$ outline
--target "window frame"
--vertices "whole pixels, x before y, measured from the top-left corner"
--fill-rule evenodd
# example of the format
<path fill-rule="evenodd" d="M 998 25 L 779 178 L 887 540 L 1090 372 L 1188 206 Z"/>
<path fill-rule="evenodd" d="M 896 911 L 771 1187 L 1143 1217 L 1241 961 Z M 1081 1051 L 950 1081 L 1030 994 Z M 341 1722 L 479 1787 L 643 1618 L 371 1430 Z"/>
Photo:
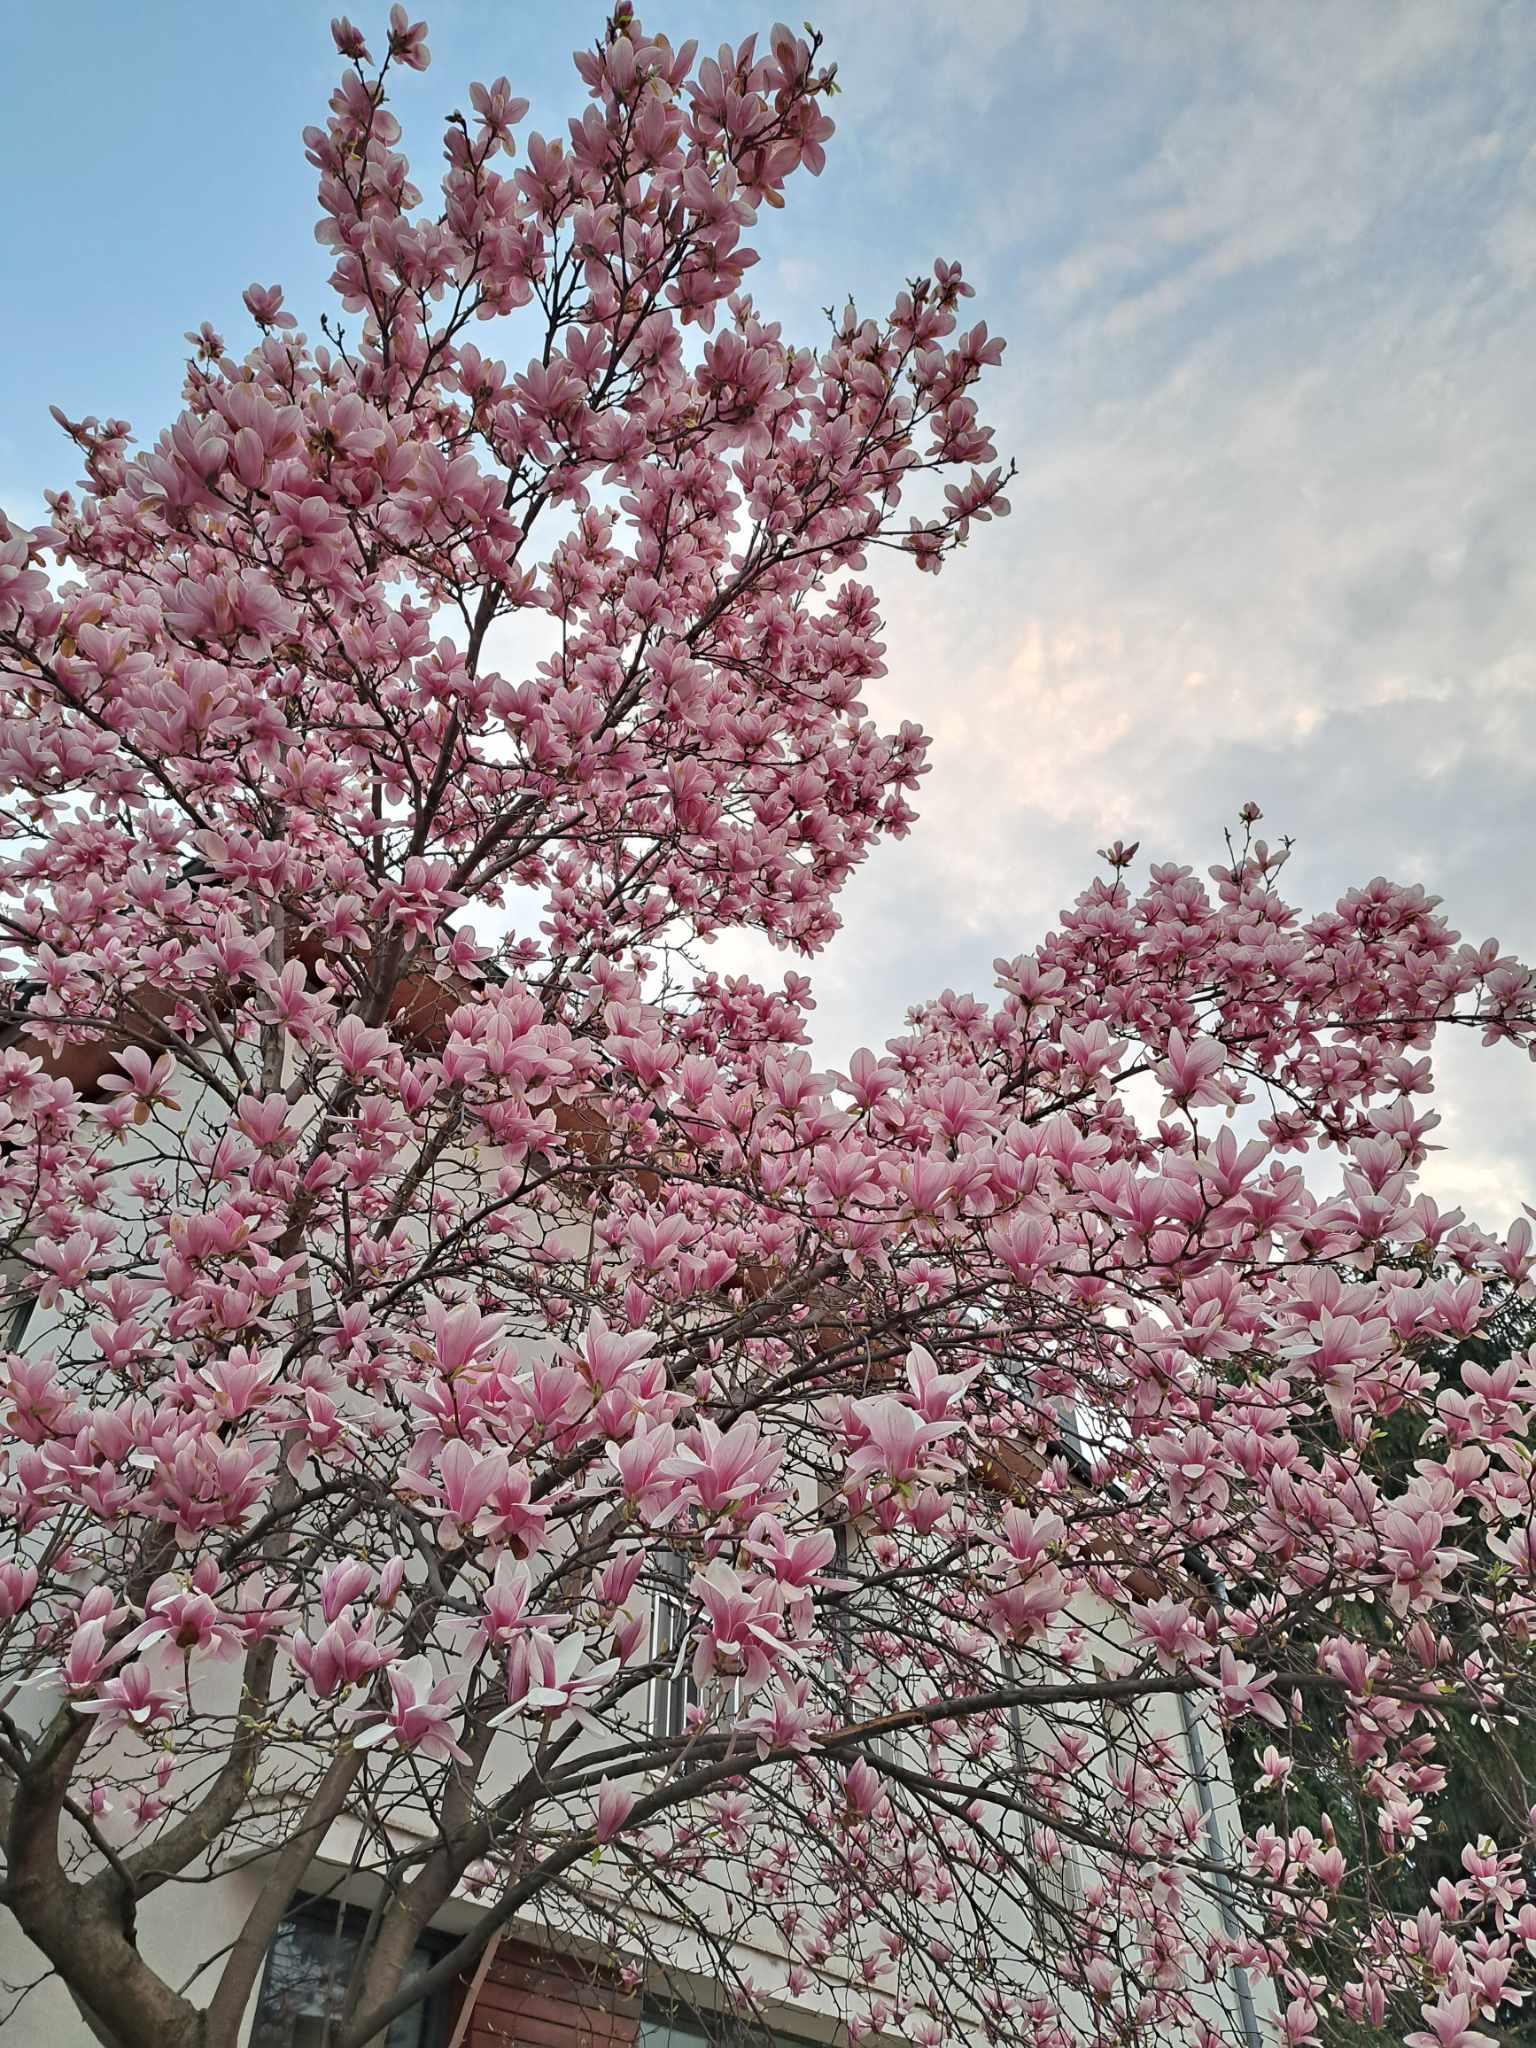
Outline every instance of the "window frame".
<path fill-rule="evenodd" d="M 1031 1861 L 1039 1893 L 1030 1899 L 1031 1916 L 1043 1942 L 1058 1949 L 1084 1905 L 1084 1866 L 1076 1843 L 1052 1826 L 1058 1845 L 1058 1861 L 1054 1866 L 1036 1855 Z M 1006 1709 L 1008 1724 L 1008 1757 L 1011 1774 L 1016 1781 L 1029 1767 L 1024 1706 L 1016 1701 Z M 1015 1653 L 1006 1647 L 1001 1650 L 1000 1667 L 1004 1683 L 1012 1688 L 1023 1681 L 1024 1669 Z"/>
<path fill-rule="evenodd" d="M 823 1611 L 835 1661 L 844 1672 L 850 1671 L 855 1659 L 854 1635 L 855 1601 L 858 1588 L 850 1586 L 845 1590 L 822 1594 Z M 845 1520 L 832 1524 L 834 1543 L 833 1569 L 839 1577 L 846 1578 L 851 1575 L 853 1547 L 851 1525 Z M 864 1740 L 861 1747 L 876 1766 L 889 1766 L 898 1763 L 897 1738 L 893 1732 L 883 1732 Z"/>
<path fill-rule="evenodd" d="M 680 1998 L 670 1999 L 648 1994 L 643 1997 L 634 2048 L 671 2048 L 678 2037 L 691 2048 L 826 2048 L 812 2037 L 741 2019 L 735 2013 L 706 2011 Z M 656 2039 L 662 2029 L 666 2030 L 665 2041 Z"/>
<path fill-rule="evenodd" d="M 366 1931 L 370 1917 L 368 1908 L 324 1894 L 302 1892 L 296 1895 L 266 1951 L 260 1983 L 250 2013 L 249 2041 L 258 2042 L 257 2030 L 262 2021 L 262 2007 L 272 1988 L 273 1966 L 282 1929 L 296 1922 L 318 1928 L 331 1941 L 339 1930 L 342 1940 L 357 1939 Z M 456 2011 L 455 1994 L 465 1988 L 449 1984 L 427 1995 L 421 2003 L 421 2024 L 416 2048 L 446 2048 Z M 455 1945 L 451 1937 L 429 1927 L 420 1935 L 412 1951 L 430 1965 Z M 273 2015 L 273 2024 L 281 2023 L 281 2015 Z M 311 2017 L 300 2013 L 293 2018 Z"/>
<path fill-rule="evenodd" d="M 672 1668 L 656 1672 L 650 1681 L 647 1720 L 650 1734 L 657 1740 L 674 1741 L 686 1737 L 688 1709 L 701 1703 L 689 1662 L 684 1655 L 691 1619 L 686 1600 L 687 1560 L 681 1552 L 666 1550 L 655 1553 L 655 1564 L 664 1582 L 653 1589 L 651 1600 L 651 1657 L 671 1659 Z"/>
<path fill-rule="evenodd" d="M 40 1288 L 35 1274 L 19 1259 L 7 1259 L 0 1269 L 0 1350 L 20 1351 L 36 1315 Z"/>
<path fill-rule="evenodd" d="M 704 1696 L 693 1676 L 691 1656 L 684 1654 L 679 1667 L 679 1653 L 684 1651 L 696 1618 L 697 1604 L 688 1599 L 688 1585 L 694 1561 L 684 1552 L 666 1548 L 653 1553 L 653 1562 L 664 1583 L 652 1589 L 650 1606 L 651 1658 L 668 1657 L 672 1668 L 652 1674 L 647 1693 L 647 1730 L 654 1741 L 683 1741 L 688 1737 L 687 1718 L 690 1709 L 703 1706 Z M 730 1679 L 730 1691 L 720 1710 L 734 1720 L 742 1704 L 742 1679 Z"/>

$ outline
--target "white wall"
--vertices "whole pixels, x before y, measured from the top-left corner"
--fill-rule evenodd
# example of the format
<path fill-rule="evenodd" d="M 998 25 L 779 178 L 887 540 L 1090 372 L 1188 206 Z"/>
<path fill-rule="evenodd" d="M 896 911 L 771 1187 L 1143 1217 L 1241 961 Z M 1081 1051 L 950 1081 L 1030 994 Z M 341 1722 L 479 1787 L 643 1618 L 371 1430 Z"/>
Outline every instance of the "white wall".
<path fill-rule="evenodd" d="M 212 1883 L 169 1885 L 139 1907 L 139 1948 L 146 1962 L 178 1989 L 202 1960 L 217 1955 L 235 1937 L 256 1894 L 259 1880 L 242 1873 L 224 1875 Z M 0 2028 L 5 2048 L 97 2048 L 96 2040 L 56 1977 L 31 1992 Z M 24 1937 L 9 1912 L 0 1908 L 0 1978 L 6 1987 L 2 2011 L 10 2011 L 15 1988 L 48 1973 L 47 1959 Z M 209 1978 L 192 1987 L 191 1996 L 207 1995 Z M 239 2038 L 246 2040 L 251 2019 L 248 2013 Z"/>

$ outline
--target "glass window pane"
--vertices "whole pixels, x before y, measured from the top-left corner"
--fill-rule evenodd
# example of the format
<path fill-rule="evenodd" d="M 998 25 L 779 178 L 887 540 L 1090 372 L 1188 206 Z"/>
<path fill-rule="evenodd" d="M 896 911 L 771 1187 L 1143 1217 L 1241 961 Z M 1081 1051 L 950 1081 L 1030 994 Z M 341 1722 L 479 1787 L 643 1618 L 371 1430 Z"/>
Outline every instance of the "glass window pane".
<path fill-rule="evenodd" d="M 359 1949 L 361 1922 L 349 1915 L 339 1929 L 333 1915 L 308 1913 L 295 1915 L 281 1926 L 268 1954 L 267 1967 L 252 2026 L 249 2048 L 326 2048 L 330 2031 L 340 2016 Z M 386 2035 L 387 2048 L 422 2048 L 426 2038 L 426 2009 L 421 2006 L 399 2016 Z M 412 1969 L 425 1968 L 432 1957 L 419 1948 Z"/>
<path fill-rule="evenodd" d="M 701 2028 L 673 2018 L 644 2018 L 639 2027 L 636 2048 L 709 2048 L 709 2038 Z"/>

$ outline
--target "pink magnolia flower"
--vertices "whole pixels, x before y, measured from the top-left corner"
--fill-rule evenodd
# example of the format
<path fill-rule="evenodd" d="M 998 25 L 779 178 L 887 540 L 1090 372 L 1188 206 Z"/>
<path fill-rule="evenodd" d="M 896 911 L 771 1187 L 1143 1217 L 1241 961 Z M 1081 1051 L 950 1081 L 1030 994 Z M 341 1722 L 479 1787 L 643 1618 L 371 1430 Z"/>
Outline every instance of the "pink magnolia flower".
<path fill-rule="evenodd" d="M 689 1588 L 704 1609 L 692 1663 L 693 1678 L 700 1687 L 716 1676 L 740 1680 L 744 1694 L 750 1695 L 788 1659 L 793 1660 L 797 1654 L 784 1638 L 783 1623 L 771 1584 L 748 1584 L 726 1564 L 719 1562 L 694 1575 Z"/>
<path fill-rule="evenodd" d="M 879 1773 L 863 1758 L 859 1758 L 843 1770 L 844 1797 L 850 1813 L 862 1818 L 872 1818 L 888 1809 L 889 1800 Z"/>
<path fill-rule="evenodd" d="M 1176 1029 L 1169 1036 L 1166 1056 L 1155 1064 L 1154 1072 L 1173 1104 L 1186 1109 L 1210 1105 L 1227 1105 L 1241 1098 L 1233 1086 L 1218 1079 L 1227 1063 L 1226 1049 L 1216 1040 L 1199 1036 L 1188 1039 Z"/>
<path fill-rule="evenodd" d="M 560 1618 L 552 1613 L 533 1613 L 529 1611 L 532 1583 L 527 1567 L 504 1552 L 498 1559 L 493 1579 L 484 1597 L 482 1619 L 477 1630 L 477 1640 L 504 1651 L 510 1648 L 519 1631 L 530 1629 L 549 1630 Z"/>
<path fill-rule="evenodd" d="M 347 1559 L 327 1567 L 321 1582 L 321 1609 L 327 1624 L 333 1623 L 349 1606 L 366 1596 L 373 1583 L 373 1572 L 361 1559 Z"/>
<path fill-rule="evenodd" d="M 611 1841 L 621 1832 L 635 1803 L 636 1796 L 632 1790 L 613 1784 L 605 1777 L 599 1784 L 594 1805 L 594 1833 L 599 1844 Z"/>
<path fill-rule="evenodd" d="M 288 1644 L 291 1657 L 315 1697 L 324 1699 L 366 1683 L 374 1673 L 389 1663 L 392 1653 L 375 1639 L 371 1616 L 359 1627 L 343 1612 L 312 1644 L 303 1631 L 295 1632 Z"/>
<path fill-rule="evenodd" d="M 354 1747 L 365 1749 L 383 1744 L 418 1753 L 431 1760 L 451 1759 L 466 1766 L 471 1760 L 452 1735 L 451 1724 L 463 1707 L 460 1685 L 452 1676 L 434 1677 L 431 1660 L 422 1654 L 391 1665 L 385 1673 L 391 1696 L 389 1707 L 380 1717 L 367 1716 L 367 1724 L 353 1737 Z"/>
<path fill-rule="evenodd" d="M 685 1499 L 674 1468 L 675 1434 L 669 1423 L 651 1426 L 641 1421 L 626 1442 L 605 1445 L 605 1456 L 615 1469 L 622 1494 L 645 1522 L 662 1528 L 682 1510 Z"/>
<path fill-rule="evenodd" d="M 816 1589 L 828 1585 L 823 1575 L 836 1556 L 837 1540 L 833 1530 L 823 1529 L 791 1537 L 776 1517 L 764 1514 L 751 1524 L 744 1548 L 748 1554 L 770 1573 L 779 1589 L 787 1611 L 808 1614 Z"/>
<path fill-rule="evenodd" d="M 1283 1727 L 1288 1723 L 1285 1710 L 1271 1689 L 1272 1677 L 1258 1675 L 1252 1664 L 1237 1657 L 1229 1647 L 1222 1646 L 1218 1661 L 1218 1683 L 1223 1710 L 1227 1714 L 1250 1713 L 1275 1726 Z"/>
<path fill-rule="evenodd" d="M 39 1581 L 39 1573 L 35 1566 L 7 1562 L 0 1565 L 0 1623 L 8 1622 L 24 1611 L 34 1597 Z"/>
<path fill-rule="evenodd" d="M 571 1713 L 583 1724 L 593 1725 L 591 1710 L 619 1668 L 617 1660 L 605 1660 L 582 1668 L 586 1652 L 586 1635 L 574 1630 L 556 1643 L 546 1631 L 532 1627 L 520 1630 L 513 1638 L 507 1665 L 508 1707 L 492 1718 L 492 1727 L 509 1726 L 525 1715 L 544 1715 L 556 1720 Z"/>
<path fill-rule="evenodd" d="M 123 1653 L 122 1648 L 109 1645 L 107 1621 L 101 1618 L 93 1618 L 80 1623 L 73 1632 L 60 1674 L 65 1689 L 72 1693 L 87 1692 Z"/>
<path fill-rule="evenodd" d="M 954 1469 L 955 1458 L 941 1448 L 958 1427 L 957 1423 L 925 1421 L 915 1409 L 890 1396 L 855 1400 L 851 1405 L 849 1423 L 845 1425 L 857 1444 L 846 1466 L 847 1484 L 857 1485 L 871 1477 L 899 1486 L 935 1481 Z"/>
<path fill-rule="evenodd" d="M 1254 1782 L 1254 1791 L 1266 1791 L 1283 1785 L 1293 1769 L 1293 1759 L 1282 1755 L 1271 1743 L 1265 1747 L 1260 1759 L 1260 1774 Z"/>
<path fill-rule="evenodd" d="M 680 1482 L 679 1497 L 685 1504 L 692 1503 L 707 1520 L 723 1515 L 745 1518 L 770 1490 L 782 1456 L 780 1446 L 762 1438 L 756 1418 L 744 1417 L 723 1433 L 708 1419 L 683 1436 L 665 1468 L 666 1475 Z"/>
<path fill-rule="evenodd" d="M 765 1757 L 780 1750 L 806 1754 L 811 1750 L 813 1734 L 828 1724 L 827 1713 L 810 1703 L 808 1679 L 799 1678 L 788 1684 L 776 1685 L 763 1705 L 741 1724 L 744 1731 L 755 1738 L 759 1755 Z"/>
<path fill-rule="evenodd" d="M 1203 1663 L 1210 1657 L 1212 1647 L 1198 1618 L 1187 1601 L 1175 1600 L 1165 1596 L 1154 1602 L 1133 1604 L 1131 1614 L 1138 1636 L 1154 1650 L 1160 1668 L 1171 1671 L 1188 1662 Z"/>
<path fill-rule="evenodd" d="M 165 1574 L 152 1585 L 146 1597 L 144 1622 L 123 1640 L 123 1654 L 140 1654 L 154 1649 L 160 1652 L 160 1662 L 207 1654 L 222 1660 L 237 1654 L 247 1637 L 245 1617 L 221 1610 L 214 1597 L 219 1578 L 210 1560 L 187 1584 L 173 1574 Z"/>
<path fill-rule="evenodd" d="M 145 1052 L 135 1047 L 127 1047 L 117 1054 L 117 1063 L 123 1072 L 104 1076 L 101 1085 L 108 1094 L 125 1096 L 133 1105 L 133 1121 L 143 1123 L 158 1109 L 176 1110 L 180 1106 L 178 1098 L 170 1092 L 178 1071 L 177 1062 L 170 1054 L 163 1054 L 152 1062 Z"/>
<path fill-rule="evenodd" d="M 444 1445 L 439 1458 L 440 1477 L 436 1487 L 444 1505 L 430 1511 L 439 1517 L 440 1539 L 447 1548 L 458 1548 L 470 1536 L 480 1537 L 524 1556 L 537 1549 L 542 1538 L 546 1511 L 531 1501 L 531 1476 L 525 1463 L 513 1462 L 502 1450 L 478 1454 L 458 1437 Z"/>
<path fill-rule="evenodd" d="M 1404 2035 L 1405 2048 L 1496 2048 L 1495 2038 L 1472 2027 L 1474 2012 L 1470 1998 L 1464 1993 L 1443 1993 L 1436 2001 L 1420 2008 L 1426 2026 Z"/>
<path fill-rule="evenodd" d="M 158 1688 L 149 1667 L 141 1661 L 127 1665 L 115 1676 L 102 1681 L 92 1696 L 73 1700 L 75 1712 L 97 1718 L 98 1730 L 104 1734 L 115 1729 L 145 1730 L 174 1718 L 184 1701 L 178 1692 Z"/>

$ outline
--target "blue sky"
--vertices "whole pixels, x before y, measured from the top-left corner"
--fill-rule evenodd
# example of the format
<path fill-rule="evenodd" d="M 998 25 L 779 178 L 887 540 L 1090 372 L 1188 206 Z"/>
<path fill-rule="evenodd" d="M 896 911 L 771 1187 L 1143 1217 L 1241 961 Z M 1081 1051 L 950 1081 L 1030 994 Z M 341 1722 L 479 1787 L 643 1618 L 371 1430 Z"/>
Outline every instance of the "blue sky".
<path fill-rule="evenodd" d="M 844 84 L 827 171 L 758 232 L 757 298 L 799 338 L 815 338 L 821 306 L 852 294 L 871 306 L 936 255 L 961 258 L 979 289 L 975 309 L 1011 343 L 993 399 L 1001 447 L 1020 461 L 1013 509 L 938 580 L 884 571 L 892 666 L 875 708 L 924 722 L 937 741 L 918 831 L 871 863 L 846 893 L 847 929 L 817 969 L 820 1051 L 829 1061 L 897 1029 L 904 1004 L 946 985 L 983 989 L 993 960 L 1035 940 L 1113 835 L 1202 868 L 1219 854 L 1221 825 L 1251 796 L 1297 845 L 1291 887 L 1311 904 L 1382 871 L 1437 890 L 1463 930 L 1536 955 L 1536 565 L 1530 541 L 1536 502 L 1536 8 L 1490 0 L 1367 0 L 1302 10 L 1170 0 L 978 0 L 931 6 L 837 0 L 815 12 Z M 70 3 L 13 12 L 0 135 L 8 223 L 0 245 L 0 503 L 27 515 L 75 472 L 46 407 L 120 414 L 151 435 L 174 411 L 185 329 L 205 318 L 244 340 L 244 285 L 279 281 L 310 332 L 326 300 L 300 129 L 320 117 L 334 67 L 325 6 Z M 507 73 L 547 130 L 580 105 L 568 49 L 598 29 L 598 6 L 458 3 L 430 8 L 432 70 L 405 81 L 398 107 L 423 171 L 436 161 L 439 120 L 477 78 Z M 1536 1191 L 1536 1084 L 1529 1064 L 1461 1049 L 1444 1061 L 1447 1152 L 1433 1183 L 1499 1224 Z M 715 1 L 642 10 L 649 24 L 712 43 L 769 25 L 771 14 Z M 376 32 L 385 7 L 361 5 L 353 16 Z"/>

